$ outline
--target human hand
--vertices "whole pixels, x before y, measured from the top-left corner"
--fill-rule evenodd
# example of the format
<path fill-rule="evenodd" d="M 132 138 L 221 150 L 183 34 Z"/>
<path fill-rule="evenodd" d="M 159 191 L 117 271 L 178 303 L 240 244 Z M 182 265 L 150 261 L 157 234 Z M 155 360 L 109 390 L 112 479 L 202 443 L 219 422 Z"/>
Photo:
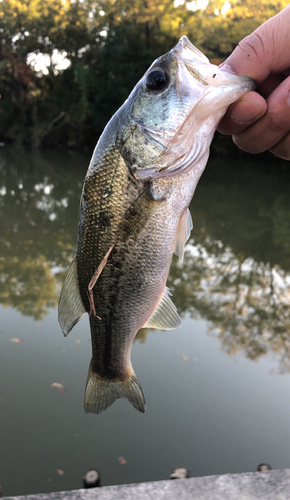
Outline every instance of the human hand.
<path fill-rule="evenodd" d="M 232 134 L 234 143 L 242 150 L 255 154 L 270 149 L 275 155 L 290 161 L 290 54 L 289 50 L 290 42 L 290 5 L 277 15 L 266 22 L 246 38 L 241 41 L 239 45 L 221 66 L 227 65 L 238 75 L 248 75 L 257 81 L 257 92 L 250 92 L 228 107 L 226 114 L 219 124 L 218 130 L 225 134 Z"/>

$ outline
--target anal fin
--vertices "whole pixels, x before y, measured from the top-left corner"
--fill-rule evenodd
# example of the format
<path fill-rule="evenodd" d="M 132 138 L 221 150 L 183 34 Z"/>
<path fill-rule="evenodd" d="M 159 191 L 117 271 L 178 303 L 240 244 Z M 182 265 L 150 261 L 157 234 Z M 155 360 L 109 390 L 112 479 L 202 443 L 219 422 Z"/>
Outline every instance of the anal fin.
<path fill-rule="evenodd" d="M 184 248 L 193 227 L 192 217 L 188 208 L 186 208 L 182 213 L 179 224 L 176 236 L 174 252 L 179 258 L 182 263 L 183 260 L 184 252 Z"/>
<path fill-rule="evenodd" d="M 168 330 L 177 328 L 181 326 L 182 322 L 180 317 L 175 306 L 170 298 L 170 290 L 166 287 L 164 291 L 163 295 L 156 308 L 151 316 L 143 327 L 146 328 L 152 328 Z"/>
<path fill-rule="evenodd" d="M 77 272 L 77 267 L 76 258 L 74 258 L 71 264 L 61 290 L 59 301 L 58 310 L 58 319 L 63 332 L 66 337 L 75 325 L 81 318 L 86 311 L 83 304 L 80 294 L 78 285 Z"/>

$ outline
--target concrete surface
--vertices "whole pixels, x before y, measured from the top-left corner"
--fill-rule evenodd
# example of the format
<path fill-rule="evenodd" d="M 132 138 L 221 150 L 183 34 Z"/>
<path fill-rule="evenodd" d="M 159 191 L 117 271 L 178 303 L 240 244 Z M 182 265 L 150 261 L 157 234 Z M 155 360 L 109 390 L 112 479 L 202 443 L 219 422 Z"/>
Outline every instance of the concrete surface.
<path fill-rule="evenodd" d="M 174 480 L 169 480 L 113 486 L 107 486 L 99 488 L 74 490 L 63 492 L 13 497 L 2 497 L 8 500 L 290 500 L 290 469 L 284 469 L 282 470 L 274 470 L 262 472 L 235 474 L 231 474 Z"/>

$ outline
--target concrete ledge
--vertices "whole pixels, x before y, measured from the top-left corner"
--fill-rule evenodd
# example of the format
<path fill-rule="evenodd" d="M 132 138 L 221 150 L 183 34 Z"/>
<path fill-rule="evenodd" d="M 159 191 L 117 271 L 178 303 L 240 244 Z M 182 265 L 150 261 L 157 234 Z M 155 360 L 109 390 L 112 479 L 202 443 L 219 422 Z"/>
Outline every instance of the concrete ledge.
<path fill-rule="evenodd" d="M 13 497 L 3 497 L 7 500 L 256 500 L 290 500 L 290 469 L 284 469 L 282 470 L 274 470 L 262 472 L 235 474 L 231 474 L 216 476 L 209 476 L 176 480 L 170 480 L 103 487 L 99 488 L 74 490 L 63 492 Z"/>

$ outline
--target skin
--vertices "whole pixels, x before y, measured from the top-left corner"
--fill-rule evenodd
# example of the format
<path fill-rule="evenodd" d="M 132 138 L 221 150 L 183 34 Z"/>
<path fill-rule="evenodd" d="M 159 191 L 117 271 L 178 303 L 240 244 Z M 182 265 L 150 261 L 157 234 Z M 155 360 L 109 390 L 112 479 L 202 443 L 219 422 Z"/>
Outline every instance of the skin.
<path fill-rule="evenodd" d="M 288 6 L 277 15 L 267 21 L 251 34 L 241 41 L 239 45 L 221 66 L 229 66 L 232 71 L 238 75 L 248 75 L 257 81 L 257 89 L 245 95 L 229 107 L 226 114 L 219 124 L 218 130 L 224 134 L 231 134 L 236 145 L 244 151 L 255 154 L 269 150 L 277 156 L 290 161 L 290 53 L 288 49 L 290 42 L 290 6 Z"/>

